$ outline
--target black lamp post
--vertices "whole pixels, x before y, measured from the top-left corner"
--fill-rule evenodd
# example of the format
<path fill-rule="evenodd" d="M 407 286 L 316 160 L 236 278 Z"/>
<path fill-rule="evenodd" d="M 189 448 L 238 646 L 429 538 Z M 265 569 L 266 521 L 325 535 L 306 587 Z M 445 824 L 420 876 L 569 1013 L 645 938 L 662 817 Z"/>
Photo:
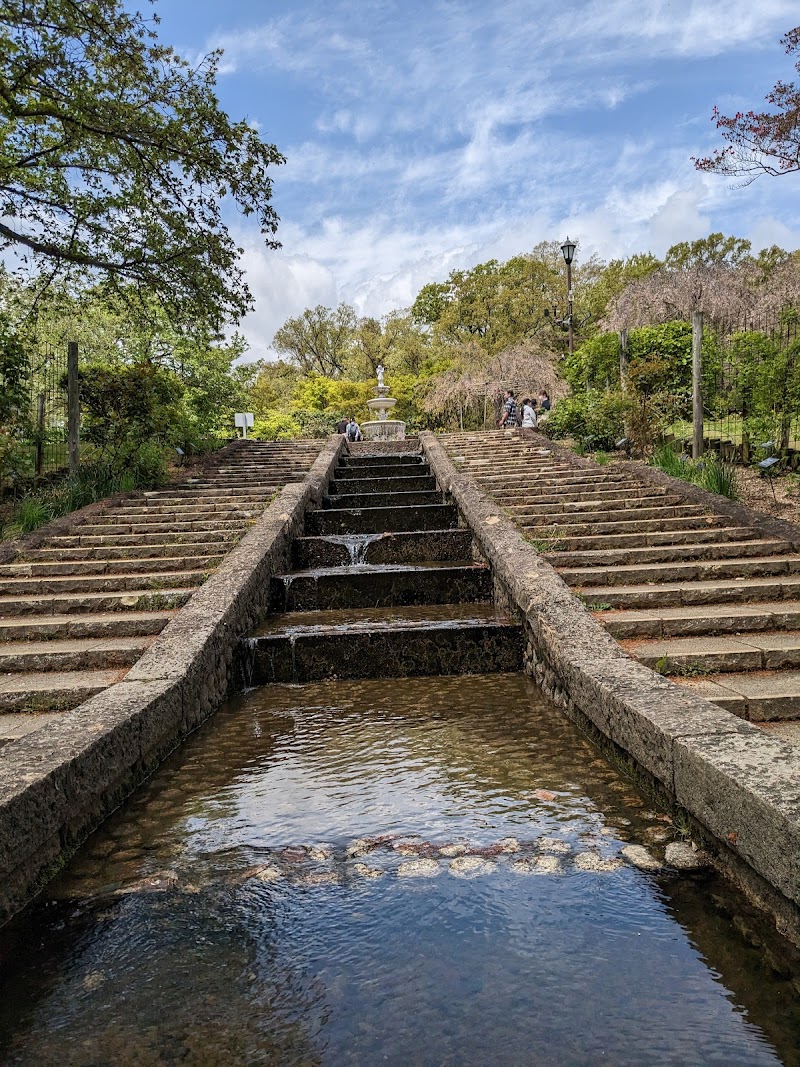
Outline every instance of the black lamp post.
<path fill-rule="evenodd" d="M 568 337 L 569 353 L 572 354 L 574 350 L 573 316 L 572 264 L 577 245 L 567 237 L 561 248 L 567 268 L 568 298 Z"/>

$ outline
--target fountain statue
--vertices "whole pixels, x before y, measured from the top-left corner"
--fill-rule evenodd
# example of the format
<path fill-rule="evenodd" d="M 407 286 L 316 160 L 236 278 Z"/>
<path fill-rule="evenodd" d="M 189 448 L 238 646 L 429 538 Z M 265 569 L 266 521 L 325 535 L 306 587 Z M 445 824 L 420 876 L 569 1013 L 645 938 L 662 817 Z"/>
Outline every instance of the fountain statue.
<path fill-rule="evenodd" d="M 401 440 L 405 438 L 405 422 L 389 418 L 389 413 L 397 402 L 395 398 L 388 396 L 389 388 L 384 382 L 385 368 L 379 364 L 376 370 L 378 384 L 375 390 L 376 397 L 366 402 L 372 414 L 377 414 L 377 418 L 362 423 L 361 428 L 364 438 L 368 440 Z"/>

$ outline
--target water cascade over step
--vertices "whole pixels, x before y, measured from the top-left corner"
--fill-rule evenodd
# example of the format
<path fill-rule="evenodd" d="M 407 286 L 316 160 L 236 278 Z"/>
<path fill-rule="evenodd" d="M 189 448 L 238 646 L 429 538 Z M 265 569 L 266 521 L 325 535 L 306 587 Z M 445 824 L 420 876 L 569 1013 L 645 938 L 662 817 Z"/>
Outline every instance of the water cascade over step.
<path fill-rule="evenodd" d="M 487 565 L 472 558 L 472 537 L 468 530 L 459 527 L 456 509 L 445 501 L 426 462 L 419 455 L 345 456 L 335 472 L 321 509 L 307 514 L 306 535 L 293 542 L 294 572 L 273 577 L 270 592 L 271 615 L 264 626 L 242 646 L 242 678 L 249 684 L 326 679 L 460 674 L 520 670 L 522 661 L 522 628 L 493 606 L 491 576 Z"/>

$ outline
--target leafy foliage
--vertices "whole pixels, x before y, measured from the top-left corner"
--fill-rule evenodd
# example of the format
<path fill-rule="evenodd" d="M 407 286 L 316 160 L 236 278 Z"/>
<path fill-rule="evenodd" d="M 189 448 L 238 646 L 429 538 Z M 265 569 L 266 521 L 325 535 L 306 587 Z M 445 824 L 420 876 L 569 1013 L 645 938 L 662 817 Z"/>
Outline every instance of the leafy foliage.
<path fill-rule="evenodd" d="M 712 115 L 727 145 L 721 149 L 716 149 L 711 156 L 693 159 L 698 170 L 742 177 L 746 185 L 762 174 L 783 175 L 800 171 L 800 87 L 797 83 L 778 81 L 765 100 L 775 110 L 739 112 L 732 116 L 723 116 L 716 106 Z M 781 40 L 788 55 L 800 54 L 800 26 L 788 32 Z M 795 63 L 795 67 L 800 73 L 800 58 Z"/>
<path fill-rule="evenodd" d="M 152 23 L 127 10 L 119 0 L 4 0 L 0 43 L 0 247 L 13 247 L 21 257 L 31 256 L 46 281 L 65 270 L 103 277 L 114 290 L 127 295 L 152 292 L 182 320 L 238 320 L 253 303 L 238 262 L 240 252 L 223 222 L 221 203 L 227 196 L 244 214 L 256 217 L 267 244 L 274 247 L 277 217 L 271 206 L 271 167 L 284 161 L 275 147 L 262 141 L 248 121 L 232 121 L 220 108 L 214 89 L 220 54 L 214 51 L 193 67 L 157 39 Z"/>

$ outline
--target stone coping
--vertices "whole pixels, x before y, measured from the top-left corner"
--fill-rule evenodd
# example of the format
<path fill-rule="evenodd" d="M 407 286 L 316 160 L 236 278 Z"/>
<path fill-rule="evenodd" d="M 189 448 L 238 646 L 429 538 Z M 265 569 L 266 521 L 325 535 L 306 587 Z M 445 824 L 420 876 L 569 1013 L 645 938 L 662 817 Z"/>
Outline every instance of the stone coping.
<path fill-rule="evenodd" d="M 773 913 L 780 931 L 796 944 L 800 944 L 800 749 L 677 686 L 627 655 L 489 496 L 465 473 L 459 472 L 433 433 L 420 434 L 421 445 L 441 488 L 449 494 L 475 536 L 479 550 L 492 567 L 498 601 L 522 616 L 526 631 L 526 667 L 550 698 L 574 717 L 588 723 L 661 785 L 672 801 L 686 811 L 714 841 L 719 865 L 733 870 L 745 888 Z"/>
<path fill-rule="evenodd" d="M 320 503 L 345 442 L 338 436 L 325 443 L 303 482 L 287 483 L 251 529 L 122 680 L 60 718 L 0 750 L 0 923 L 20 909 L 79 845 L 227 695 L 234 675 L 234 651 L 240 638 L 255 629 L 266 612 L 270 575 L 288 568 L 292 539 L 301 532 L 307 505 Z"/>

